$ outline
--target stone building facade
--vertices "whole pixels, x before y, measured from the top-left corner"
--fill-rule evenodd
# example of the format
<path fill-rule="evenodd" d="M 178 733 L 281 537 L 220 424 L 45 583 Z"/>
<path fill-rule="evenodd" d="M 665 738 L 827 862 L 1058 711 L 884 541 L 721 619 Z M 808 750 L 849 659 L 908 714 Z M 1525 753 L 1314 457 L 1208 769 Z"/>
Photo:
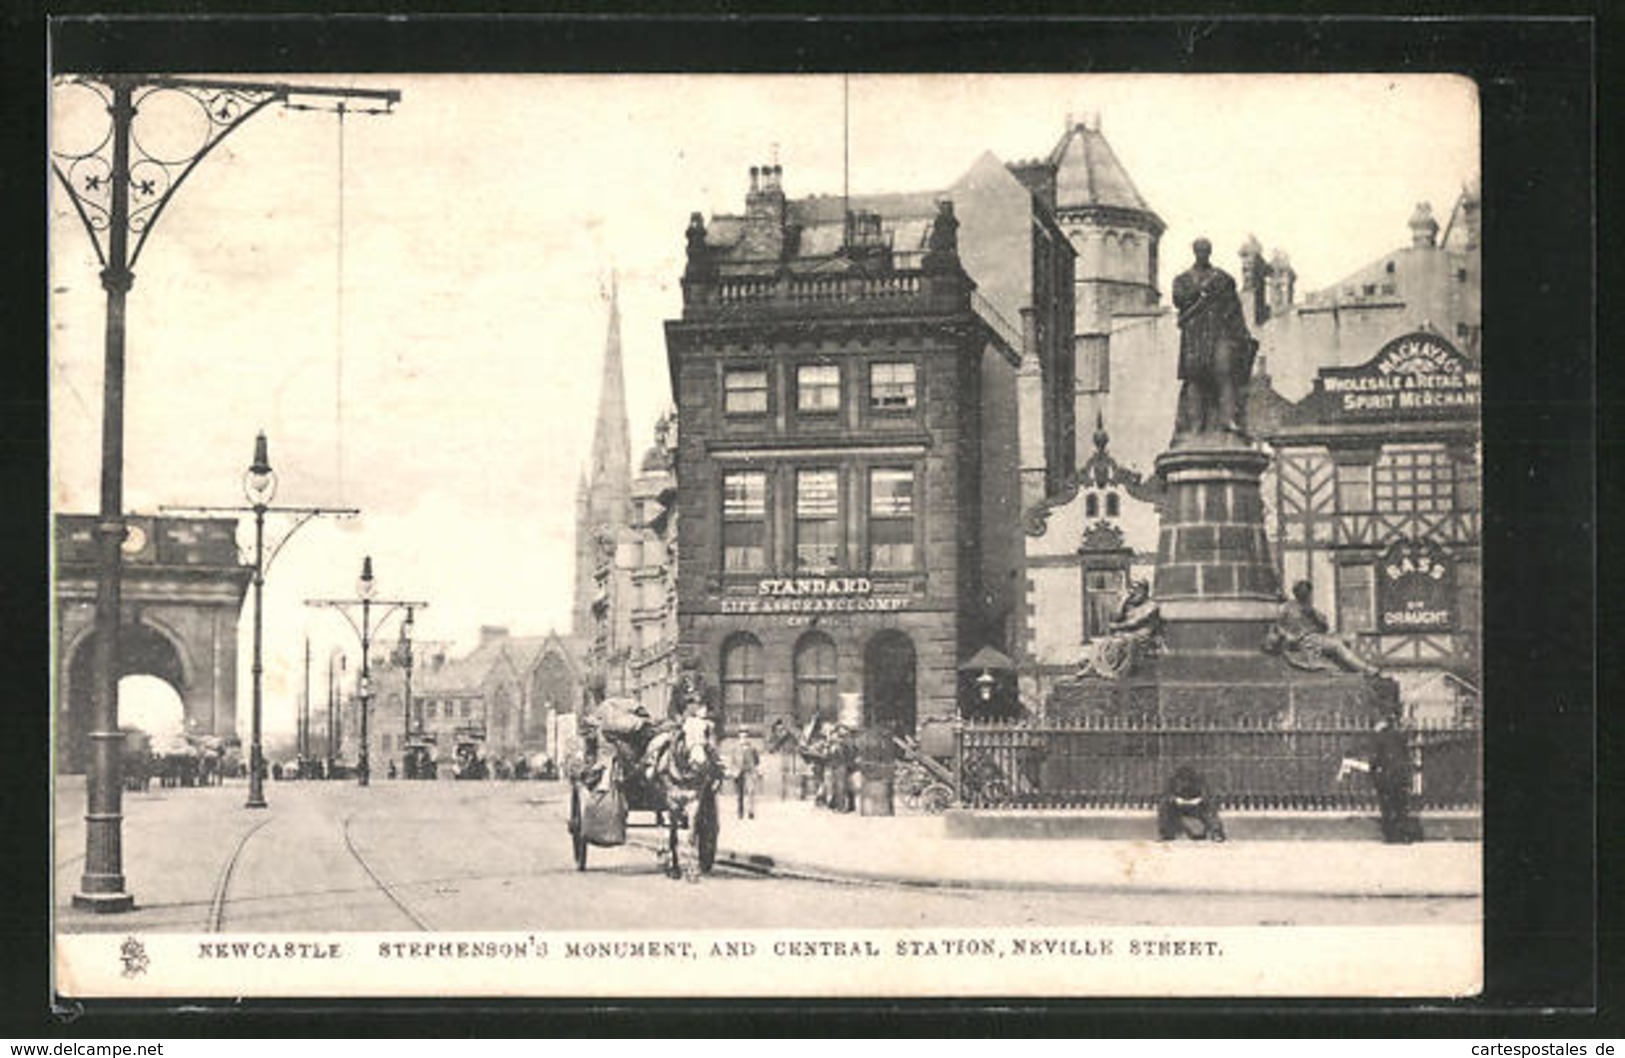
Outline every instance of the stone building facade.
<path fill-rule="evenodd" d="M 1069 322 L 1049 305 L 1034 313 L 1030 288 L 979 291 L 969 261 L 988 273 L 1027 278 L 1056 230 L 1029 193 L 990 155 L 947 194 L 789 199 L 777 165 L 752 169 L 745 214 L 690 218 L 683 316 L 666 325 L 668 360 L 679 416 L 679 606 L 682 646 L 719 694 L 725 725 L 758 729 L 778 718 L 802 726 L 816 713 L 912 732 L 923 720 L 958 716 L 967 681 L 960 664 L 987 646 L 1006 652 L 1019 632 L 1020 500 L 1024 452 L 1033 452 L 1042 476 L 1046 441 L 1029 444 L 1017 427 L 1022 341 L 994 298 L 1024 319 L 1043 314 L 1069 346 Z M 972 204 L 978 197 L 1013 211 L 1014 225 L 999 222 Z"/>
<path fill-rule="evenodd" d="M 573 735 L 574 717 L 585 683 L 575 658 L 580 648 L 556 635 L 514 637 L 505 627 L 482 626 L 479 645 L 464 655 L 455 655 L 448 643 L 420 642 L 413 647 L 411 714 L 406 714 L 406 672 L 399 642 L 377 643 L 371 665 L 374 690 L 368 727 L 369 753 L 375 778 L 384 775 L 388 760 L 399 766 L 409 723 L 413 737 L 426 736 L 435 743 L 437 759 L 448 768 L 460 738 L 476 739 L 490 759 L 512 761 L 540 754 L 559 756 L 562 726 L 568 729 L 564 742 Z M 346 697 L 340 725 L 341 759 L 353 761 L 359 756 L 360 704 L 352 690 Z"/>

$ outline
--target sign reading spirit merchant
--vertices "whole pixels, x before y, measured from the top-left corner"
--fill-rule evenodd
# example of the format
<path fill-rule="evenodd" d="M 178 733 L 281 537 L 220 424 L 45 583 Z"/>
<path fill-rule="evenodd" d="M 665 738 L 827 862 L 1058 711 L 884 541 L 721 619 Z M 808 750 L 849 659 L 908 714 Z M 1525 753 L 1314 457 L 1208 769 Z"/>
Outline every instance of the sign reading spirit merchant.
<path fill-rule="evenodd" d="M 1315 383 L 1316 397 L 1329 422 L 1334 420 L 1476 418 L 1481 404 L 1481 371 L 1471 360 L 1439 335 L 1421 331 L 1399 337 L 1385 344 L 1372 360 L 1356 367 L 1322 369 Z"/>
<path fill-rule="evenodd" d="M 1386 633 L 1452 632 L 1456 622 L 1454 561 L 1440 546 L 1429 540 L 1400 540 L 1390 545 L 1376 564 L 1378 631 Z"/>
<path fill-rule="evenodd" d="M 894 611 L 903 609 L 907 597 L 900 594 L 877 594 L 875 582 L 863 576 L 846 577 L 802 576 L 803 577 L 765 578 L 756 581 L 754 595 L 724 598 L 721 603 L 722 613 L 787 614 L 866 611 Z"/>

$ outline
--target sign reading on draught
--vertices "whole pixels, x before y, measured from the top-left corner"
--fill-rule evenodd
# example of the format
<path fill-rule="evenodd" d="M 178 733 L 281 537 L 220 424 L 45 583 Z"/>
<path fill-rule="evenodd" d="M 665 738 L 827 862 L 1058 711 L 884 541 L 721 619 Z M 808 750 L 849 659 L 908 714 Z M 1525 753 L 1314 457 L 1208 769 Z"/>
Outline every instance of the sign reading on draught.
<path fill-rule="evenodd" d="M 1454 565 L 1452 559 L 1434 542 L 1422 540 L 1401 540 L 1391 545 L 1378 561 L 1376 571 L 1379 632 L 1403 633 L 1451 631 L 1455 624 Z"/>
<path fill-rule="evenodd" d="M 1323 369 L 1315 385 L 1324 394 L 1328 411 L 1340 419 L 1399 419 L 1453 417 L 1476 414 L 1481 402 L 1481 372 L 1473 362 L 1438 335 L 1418 331 L 1398 338 L 1385 345 L 1371 361 L 1357 367 Z"/>

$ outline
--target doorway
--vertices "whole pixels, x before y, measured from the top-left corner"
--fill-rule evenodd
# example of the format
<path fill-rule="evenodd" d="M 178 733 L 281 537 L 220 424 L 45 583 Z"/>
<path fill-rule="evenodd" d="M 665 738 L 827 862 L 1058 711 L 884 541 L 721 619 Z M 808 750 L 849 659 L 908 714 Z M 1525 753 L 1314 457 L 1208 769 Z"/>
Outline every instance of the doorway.
<path fill-rule="evenodd" d="M 885 630 L 872 637 L 865 650 L 865 721 L 867 725 L 885 727 L 897 735 L 913 737 L 917 724 L 917 695 L 916 652 L 908 636 L 896 630 Z"/>

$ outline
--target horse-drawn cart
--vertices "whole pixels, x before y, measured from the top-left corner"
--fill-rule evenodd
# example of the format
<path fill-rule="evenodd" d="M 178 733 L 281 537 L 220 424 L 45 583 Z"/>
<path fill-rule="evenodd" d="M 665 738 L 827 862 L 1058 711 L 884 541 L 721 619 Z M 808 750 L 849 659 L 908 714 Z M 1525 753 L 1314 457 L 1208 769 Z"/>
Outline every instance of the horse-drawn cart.
<path fill-rule="evenodd" d="M 692 719 L 683 722 L 656 724 L 637 703 L 612 699 L 603 703 L 592 717 L 584 718 L 582 748 L 568 764 L 571 787 L 569 827 L 577 870 L 586 870 L 589 846 L 611 847 L 626 844 L 628 828 L 664 829 L 668 838 L 661 852 L 667 874 L 673 878 L 709 873 L 714 866 L 720 825 L 717 797 L 723 773 L 710 737 L 708 720 Z M 686 868 L 678 832 L 688 830 L 698 869 Z"/>

